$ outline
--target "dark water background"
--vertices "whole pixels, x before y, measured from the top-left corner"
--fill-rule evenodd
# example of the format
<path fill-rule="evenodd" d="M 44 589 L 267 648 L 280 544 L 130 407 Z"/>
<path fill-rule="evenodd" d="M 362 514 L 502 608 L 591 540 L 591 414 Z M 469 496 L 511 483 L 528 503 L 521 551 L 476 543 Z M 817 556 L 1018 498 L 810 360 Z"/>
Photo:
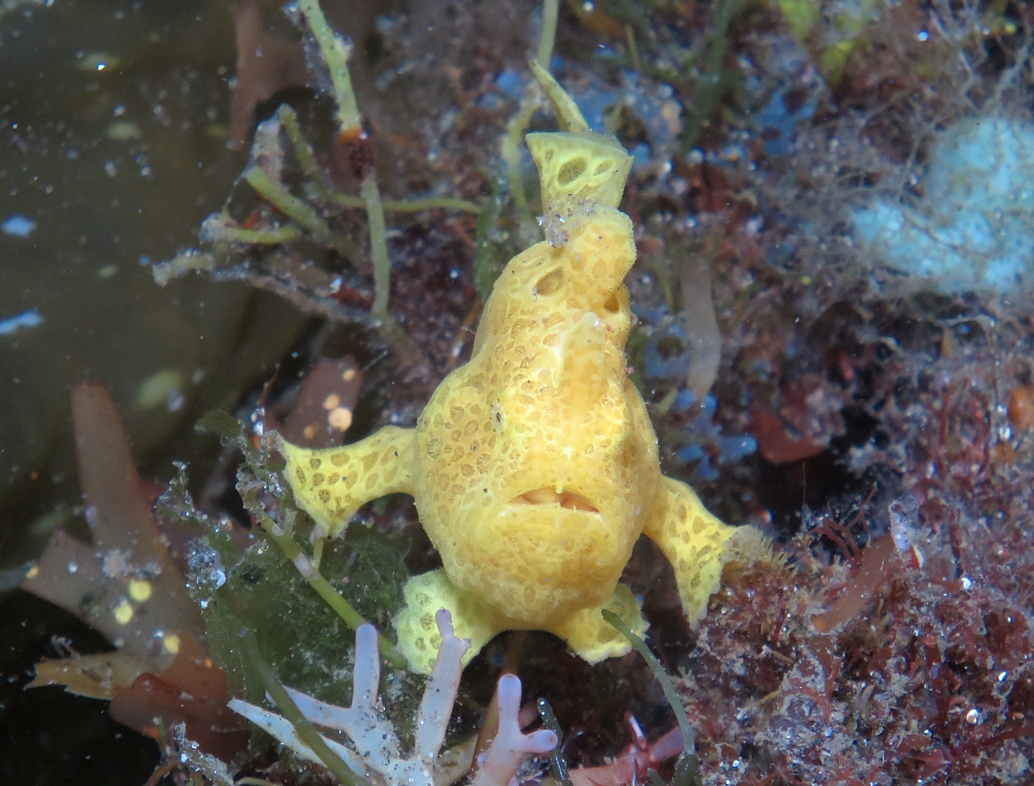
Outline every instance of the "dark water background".
<path fill-rule="evenodd" d="M 0 322 L 22 315 L 39 324 L 0 332 L 0 592 L 14 585 L 56 525 L 75 525 L 74 507 L 78 499 L 66 389 L 84 376 L 107 384 L 128 427 L 144 476 L 169 477 L 172 457 L 192 459 L 213 452 L 213 441 L 194 436 L 191 425 L 201 413 L 215 407 L 232 408 L 244 388 L 268 373 L 296 337 L 303 320 L 292 308 L 242 286 L 191 278 L 157 288 L 146 265 L 193 244 L 199 221 L 222 204 L 246 157 L 228 147 L 229 80 L 234 71 L 234 33 L 228 1 L 120 2 L 115 0 L 59 0 L 48 7 L 28 3 L 0 14 L 0 224 L 18 216 L 35 226 L 26 237 L 0 232 Z M 157 760 L 157 746 L 109 721 L 106 703 L 67 696 L 57 687 L 22 693 L 37 658 L 54 654 L 52 635 L 67 637 L 81 652 L 107 648 L 102 639 L 73 618 L 19 591 L 0 593 L 0 780 L 8 784 L 143 784 Z"/>
<path fill-rule="evenodd" d="M 178 248 L 193 245 L 199 221 L 221 205 L 244 162 L 244 153 L 227 149 L 228 82 L 234 71 L 234 35 L 228 2 L 130 3 L 89 1 L 25 7 L 0 17 L 0 223 L 18 215 L 36 223 L 28 237 L 0 233 L 0 321 L 26 313 L 38 315 L 42 323 L 0 336 L 0 399 L 6 404 L 0 427 L 0 568 L 17 571 L 61 519 L 54 502 L 74 500 L 75 490 L 66 388 L 85 375 L 108 385 L 127 424 L 145 474 L 168 476 L 170 456 L 189 458 L 208 447 L 191 435 L 190 424 L 207 408 L 233 406 L 242 388 L 269 369 L 295 338 L 300 321 L 292 309 L 239 285 L 213 284 L 197 276 L 157 288 L 145 263 L 171 257 Z"/>

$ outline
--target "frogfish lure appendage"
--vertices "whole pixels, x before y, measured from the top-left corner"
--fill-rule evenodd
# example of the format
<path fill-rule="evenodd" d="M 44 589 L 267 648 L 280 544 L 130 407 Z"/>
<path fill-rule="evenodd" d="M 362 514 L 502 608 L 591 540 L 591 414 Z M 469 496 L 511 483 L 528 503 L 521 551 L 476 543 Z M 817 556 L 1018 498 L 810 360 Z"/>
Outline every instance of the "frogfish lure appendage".
<path fill-rule="evenodd" d="M 575 653 L 592 663 L 628 652 L 628 642 L 602 618 L 601 609 L 610 609 L 641 636 L 647 627 L 637 600 L 619 580 L 637 539 L 643 534 L 655 541 L 673 565 L 684 609 L 692 623 L 702 616 L 736 542 L 751 529 L 729 527 L 709 513 L 689 486 L 660 474 L 657 440 L 643 400 L 627 375 L 625 349 L 632 320 L 624 279 L 636 259 L 632 220 L 618 209 L 632 159 L 614 138 L 589 132 L 575 105 L 550 76 L 536 70 L 562 121 L 563 132 L 528 134 L 528 143 L 541 177 L 547 239 L 513 258 L 499 277 L 485 306 L 469 363 L 448 374 L 431 397 L 413 430 L 390 426 L 355 444 L 327 450 L 310 450 L 279 440 L 296 500 L 316 521 L 318 536 L 339 536 L 360 506 L 387 493 L 412 494 L 423 526 L 442 558 L 443 568 L 411 578 L 404 589 L 405 606 L 395 620 L 400 648 L 415 671 L 429 673 L 437 652 L 435 613 L 442 608 L 450 610 L 457 636 L 471 640 L 465 663 L 499 632 L 512 629 L 546 630 L 563 638 Z"/>

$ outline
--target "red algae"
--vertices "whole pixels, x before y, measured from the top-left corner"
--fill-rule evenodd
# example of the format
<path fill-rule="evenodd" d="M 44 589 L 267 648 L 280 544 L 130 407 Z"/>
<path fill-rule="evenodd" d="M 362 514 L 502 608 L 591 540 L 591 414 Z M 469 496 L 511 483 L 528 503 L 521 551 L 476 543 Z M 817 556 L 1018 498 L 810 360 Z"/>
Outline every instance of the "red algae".
<path fill-rule="evenodd" d="M 72 389 L 71 395 L 80 481 L 86 507 L 84 513 L 91 530 L 93 544 L 85 544 L 57 530 L 39 562 L 21 587 L 79 615 L 125 650 L 164 669 L 171 661 L 175 651 L 163 645 L 165 637 L 184 632 L 202 641 L 205 634 L 200 612 L 187 593 L 184 579 L 168 553 L 137 470 L 125 430 L 107 390 L 99 384 L 85 380 Z"/>
<path fill-rule="evenodd" d="M 213 662 L 197 639 L 206 639 L 199 609 L 187 594 L 186 581 L 170 555 L 151 509 L 151 500 L 137 472 L 125 430 L 107 390 L 96 382 L 82 381 L 71 392 L 79 472 L 93 541 L 86 545 L 60 530 L 54 533 L 43 556 L 22 587 L 78 614 L 105 634 L 118 650 L 114 653 L 41 662 L 32 687 L 62 683 L 70 693 L 111 700 L 111 717 L 140 732 L 158 738 L 157 717 L 167 728 L 185 722 L 189 737 L 207 753 L 231 759 L 243 750 L 251 734 L 246 725 L 225 707 L 230 697 L 227 675 Z"/>
<path fill-rule="evenodd" d="M 178 653 L 170 666 L 158 675 L 147 672 L 140 675 L 128 687 L 116 692 L 111 702 L 110 711 L 115 720 L 156 739 L 160 738 L 159 723 L 168 728 L 180 723 L 184 724 L 186 737 L 195 743 L 206 753 L 230 762 L 245 749 L 251 734 L 249 725 L 227 707 L 230 697 L 227 675 L 190 636 L 181 637 Z"/>
<path fill-rule="evenodd" d="M 851 620 L 864 610 L 874 595 L 881 587 L 893 570 L 893 565 L 897 558 L 894 541 L 890 536 L 883 536 L 866 549 L 857 572 L 843 593 L 828 611 L 812 618 L 812 625 L 820 632 L 827 633 L 837 626 Z"/>

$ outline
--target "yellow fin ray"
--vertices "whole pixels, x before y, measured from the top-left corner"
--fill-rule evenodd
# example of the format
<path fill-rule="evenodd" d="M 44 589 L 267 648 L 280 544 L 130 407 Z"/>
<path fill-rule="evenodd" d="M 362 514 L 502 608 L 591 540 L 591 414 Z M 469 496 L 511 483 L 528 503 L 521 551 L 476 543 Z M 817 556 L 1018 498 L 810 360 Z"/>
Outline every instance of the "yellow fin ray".
<path fill-rule="evenodd" d="M 451 614 L 454 633 L 458 638 L 470 640 L 471 646 L 463 655 L 461 663 L 465 666 L 493 637 L 507 627 L 499 625 L 492 610 L 471 594 L 463 591 L 453 585 L 442 568 L 410 578 L 404 589 L 405 606 L 394 620 L 400 650 L 416 673 L 430 674 L 442 640 L 435 622 L 436 612 L 445 607 Z"/>
<path fill-rule="evenodd" d="M 359 442 L 339 448 L 314 450 L 294 445 L 279 438 L 276 445 L 288 464 L 284 473 L 291 485 L 297 502 L 317 523 L 316 537 L 337 537 L 346 527 L 349 520 L 361 506 L 368 502 L 391 493 L 413 493 L 412 470 L 414 466 L 415 432 L 411 429 L 387 427 Z"/>
<path fill-rule="evenodd" d="M 707 510 L 692 489 L 682 482 L 663 477 L 665 499 L 645 526 L 644 533 L 657 544 L 673 566 L 684 610 L 690 622 L 694 625 L 706 612 L 708 600 L 719 585 L 726 554 L 726 545 L 737 529 L 725 524 Z"/>
<path fill-rule="evenodd" d="M 604 619 L 600 607 L 582 610 L 572 615 L 560 625 L 550 630 L 565 640 L 571 649 L 591 665 L 608 658 L 622 656 L 632 649 L 627 639 Z M 649 625 L 643 616 L 640 604 L 627 586 L 618 583 L 612 596 L 602 607 L 614 613 L 641 639 Z"/>

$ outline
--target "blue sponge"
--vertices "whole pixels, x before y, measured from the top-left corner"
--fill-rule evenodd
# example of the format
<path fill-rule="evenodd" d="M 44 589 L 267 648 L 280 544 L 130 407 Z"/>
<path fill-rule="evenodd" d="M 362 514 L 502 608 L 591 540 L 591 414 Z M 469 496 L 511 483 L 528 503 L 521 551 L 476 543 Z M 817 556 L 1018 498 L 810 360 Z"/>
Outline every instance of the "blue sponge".
<path fill-rule="evenodd" d="M 888 264 L 912 276 L 930 279 L 940 291 L 992 290 L 1004 293 L 1030 282 L 1034 263 L 1034 128 L 999 118 L 963 122 L 944 132 L 932 147 L 930 168 L 924 180 L 925 196 L 911 205 L 898 202 L 877 201 L 853 213 L 856 235 L 882 254 Z"/>

